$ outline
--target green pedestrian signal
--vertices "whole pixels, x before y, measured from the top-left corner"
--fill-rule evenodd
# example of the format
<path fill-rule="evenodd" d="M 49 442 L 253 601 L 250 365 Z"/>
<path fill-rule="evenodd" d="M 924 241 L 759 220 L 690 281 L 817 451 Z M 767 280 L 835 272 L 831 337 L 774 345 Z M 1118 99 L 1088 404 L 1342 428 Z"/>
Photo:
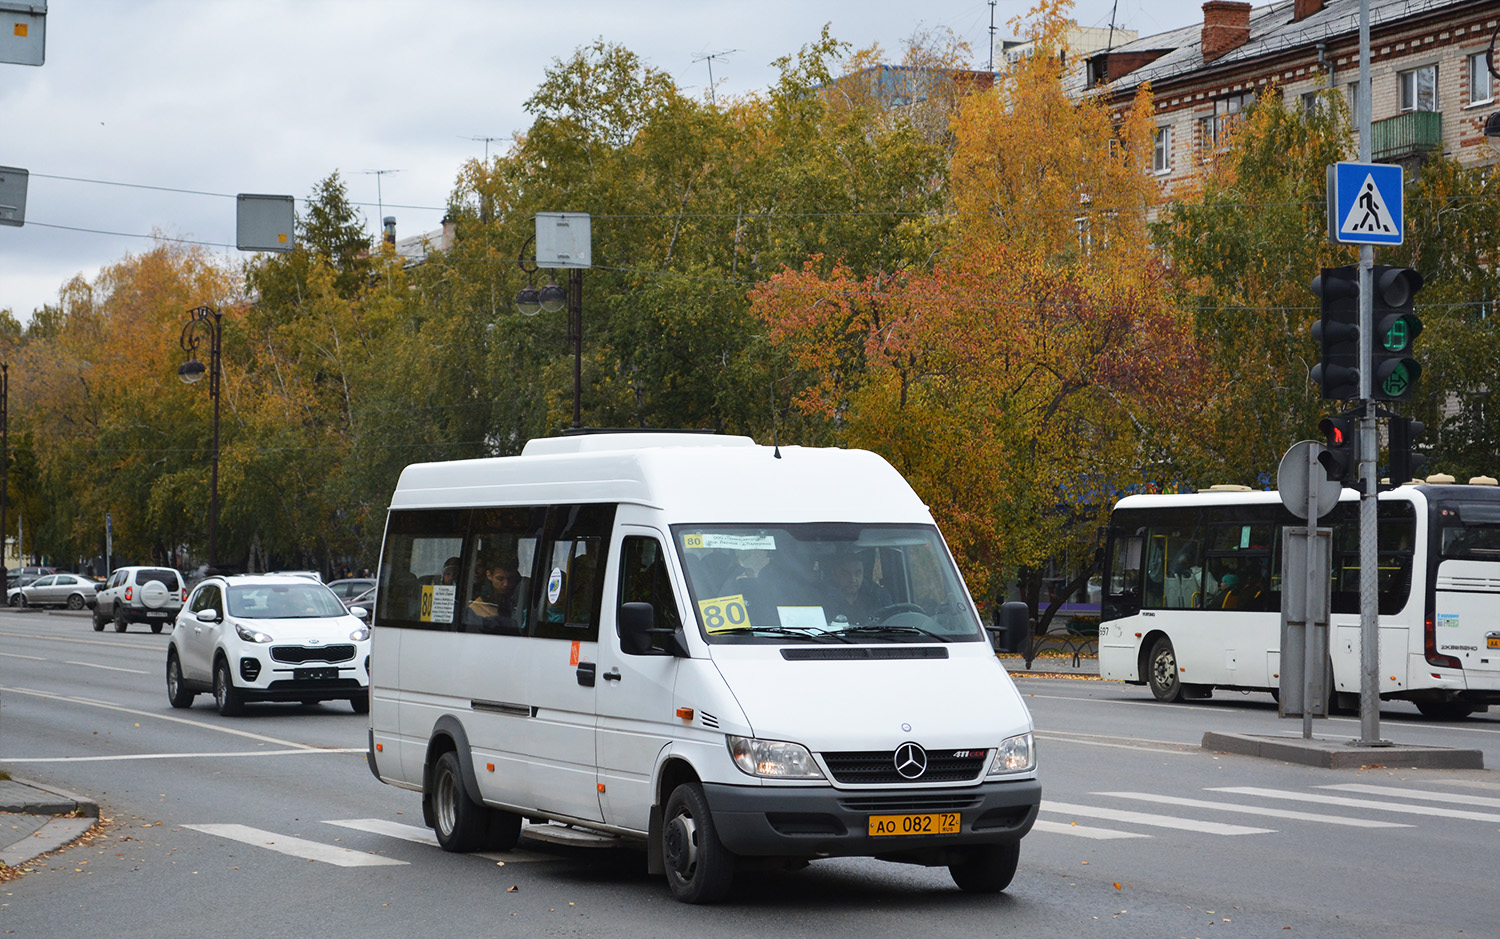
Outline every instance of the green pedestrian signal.
<path fill-rule="evenodd" d="M 1376 400 L 1395 401 L 1411 401 L 1415 385 L 1421 373 L 1421 366 L 1412 356 L 1412 348 L 1422 329 L 1422 322 L 1414 313 L 1414 297 L 1423 285 L 1423 277 L 1415 270 L 1377 265 L 1372 272 L 1372 318 L 1375 326 L 1374 345 L 1372 351 L 1371 394 Z"/>

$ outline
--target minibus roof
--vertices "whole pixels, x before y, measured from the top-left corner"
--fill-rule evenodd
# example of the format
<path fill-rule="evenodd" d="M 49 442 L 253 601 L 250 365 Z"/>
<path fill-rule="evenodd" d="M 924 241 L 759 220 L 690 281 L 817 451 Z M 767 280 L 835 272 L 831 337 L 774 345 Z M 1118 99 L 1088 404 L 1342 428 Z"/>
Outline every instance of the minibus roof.
<path fill-rule="evenodd" d="M 865 450 L 760 446 L 747 437 L 710 435 L 633 433 L 583 435 L 531 441 L 521 456 L 410 465 L 402 472 L 391 508 L 492 506 L 585 503 L 632 503 L 662 509 L 668 522 L 737 522 L 764 523 L 822 521 L 932 523 L 929 511 L 900 474 L 880 456 Z"/>

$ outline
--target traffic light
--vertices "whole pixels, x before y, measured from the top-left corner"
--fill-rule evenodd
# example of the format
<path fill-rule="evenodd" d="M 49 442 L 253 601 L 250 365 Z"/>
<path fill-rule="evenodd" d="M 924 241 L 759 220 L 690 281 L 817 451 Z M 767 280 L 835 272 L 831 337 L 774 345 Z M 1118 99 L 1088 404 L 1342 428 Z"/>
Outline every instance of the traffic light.
<path fill-rule="evenodd" d="M 1347 486 L 1354 485 L 1356 467 L 1358 460 L 1358 419 L 1351 417 L 1333 417 L 1323 419 L 1318 426 L 1327 439 L 1325 450 L 1317 456 L 1329 479 Z"/>
<path fill-rule="evenodd" d="M 1423 285 L 1423 277 L 1415 270 L 1377 265 L 1372 271 L 1372 320 L 1374 327 L 1372 350 L 1371 396 L 1376 400 L 1395 401 L 1410 401 L 1422 368 L 1411 356 L 1413 344 L 1422 331 L 1422 322 L 1413 312 L 1415 295 Z"/>
<path fill-rule="evenodd" d="M 1388 474 L 1391 484 L 1398 486 L 1419 477 L 1427 462 L 1426 454 L 1411 452 L 1411 446 L 1426 428 L 1420 421 L 1393 414 L 1388 421 Z"/>
<path fill-rule="evenodd" d="M 1311 371 L 1312 380 L 1320 386 L 1322 398 L 1334 400 L 1355 399 L 1359 397 L 1360 372 L 1359 347 L 1359 291 L 1358 268 L 1353 265 L 1335 268 L 1324 268 L 1311 284 L 1311 289 L 1321 300 L 1321 318 L 1312 328 L 1313 335 L 1320 345 L 1321 360 Z"/>

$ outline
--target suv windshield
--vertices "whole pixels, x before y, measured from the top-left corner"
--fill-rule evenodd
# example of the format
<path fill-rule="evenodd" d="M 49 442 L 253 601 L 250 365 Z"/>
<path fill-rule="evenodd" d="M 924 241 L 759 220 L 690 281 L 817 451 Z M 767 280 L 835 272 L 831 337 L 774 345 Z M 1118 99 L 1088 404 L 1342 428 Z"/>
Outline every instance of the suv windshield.
<path fill-rule="evenodd" d="M 310 582 L 291 584 L 232 585 L 227 588 L 229 615 L 240 618 L 273 619 L 334 617 L 348 615 L 343 605 L 324 585 Z"/>
<path fill-rule="evenodd" d="M 708 642 L 923 643 L 984 640 L 984 635 L 972 611 L 968 596 L 935 527 L 809 523 L 775 527 L 736 525 L 674 525 L 674 540 L 683 562 L 700 627 Z"/>

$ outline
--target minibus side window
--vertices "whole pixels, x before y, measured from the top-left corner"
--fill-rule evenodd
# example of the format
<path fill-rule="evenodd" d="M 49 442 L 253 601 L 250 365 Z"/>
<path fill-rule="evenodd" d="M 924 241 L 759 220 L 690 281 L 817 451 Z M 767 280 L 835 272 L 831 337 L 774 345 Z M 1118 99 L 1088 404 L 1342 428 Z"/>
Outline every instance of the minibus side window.
<path fill-rule="evenodd" d="M 629 602 L 645 602 L 653 606 L 655 627 L 661 629 L 677 629 L 682 627 L 682 618 L 667 568 L 664 548 L 656 538 L 633 536 L 623 539 L 620 573 L 619 605 Z M 662 635 L 652 636 L 652 651 L 661 652 L 667 649 L 666 640 Z"/>
<path fill-rule="evenodd" d="M 466 584 L 465 603 L 457 625 L 458 630 L 485 634 L 520 635 L 525 632 L 533 595 L 535 546 L 542 533 L 546 512 L 543 507 L 506 507 L 481 509 L 474 512 L 465 553 Z"/>
<path fill-rule="evenodd" d="M 391 512 L 380 568 L 380 582 L 377 589 L 376 625 L 448 630 L 455 629 L 460 594 L 463 589 L 461 556 L 469 521 L 468 510 L 405 510 Z"/>
<path fill-rule="evenodd" d="M 545 536 L 542 545 L 537 606 L 539 612 L 531 634 L 538 637 L 597 642 L 606 547 L 613 524 L 615 507 L 612 503 L 552 506 L 548 511 Z"/>

